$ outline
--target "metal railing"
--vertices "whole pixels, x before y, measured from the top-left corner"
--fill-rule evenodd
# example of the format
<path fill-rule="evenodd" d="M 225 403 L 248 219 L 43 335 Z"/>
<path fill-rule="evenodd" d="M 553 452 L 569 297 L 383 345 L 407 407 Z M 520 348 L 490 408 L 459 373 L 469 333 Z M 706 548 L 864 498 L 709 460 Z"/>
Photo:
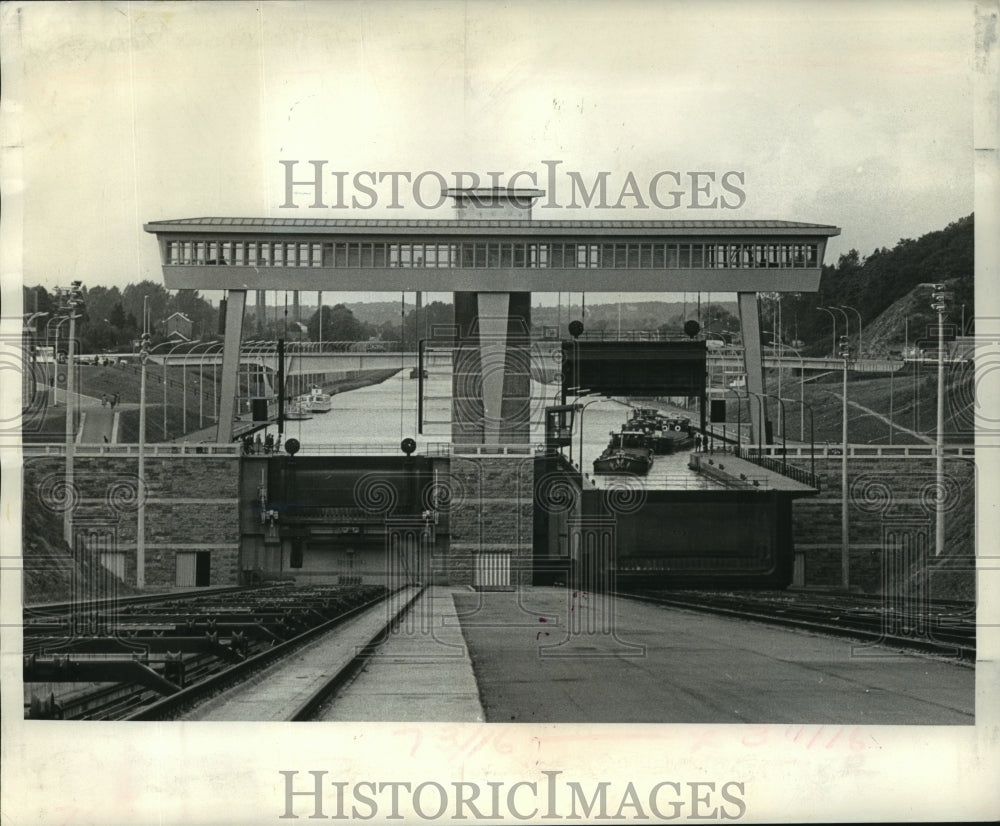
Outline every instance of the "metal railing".
<path fill-rule="evenodd" d="M 439 457 L 457 455 L 503 456 L 532 456 L 544 450 L 544 446 L 539 444 L 517 445 L 455 444 L 448 442 L 430 442 L 417 446 L 414 455 Z M 301 443 L 298 455 L 304 456 L 313 455 L 401 455 L 401 448 L 399 442 L 387 443 L 307 443 Z M 276 449 L 269 455 L 284 455 L 284 451 Z"/>
<path fill-rule="evenodd" d="M 222 456 L 238 456 L 242 447 L 238 444 L 192 443 L 175 444 L 165 443 L 163 444 L 146 444 L 143 449 L 145 456 L 166 456 L 189 455 Z M 139 445 L 130 443 L 116 443 L 114 444 L 76 444 L 74 452 L 75 456 L 107 455 L 112 456 L 139 456 Z M 65 455 L 65 444 L 27 444 L 22 447 L 22 454 L 32 456 L 42 456 L 46 455 L 59 456 Z"/>
<path fill-rule="evenodd" d="M 468 444 L 453 444 L 449 442 L 431 442 L 418 446 L 415 455 L 423 456 L 477 455 L 482 456 L 533 456 L 544 451 L 544 444 L 512 444 L 508 445 Z M 192 455 L 230 456 L 243 455 L 286 455 L 284 450 L 276 446 L 270 453 L 247 453 L 240 442 L 222 444 L 205 442 L 201 443 L 171 443 L 145 444 L 144 451 L 147 456 Z M 307 443 L 301 443 L 298 455 L 399 455 L 402 451 L 399 443 Z M 130 443 L 99 444 L 76 444 L 75 455 L 137 456 L 139 445 Z M 25 444 L 22 450 L 24 455 L 39 456 L 65 456 L 65 443 Z"/>
<path fill-rule="evenodd" d="M 848 445 L 848 456 L 861 458 L 868 457 L 902 457 L 917 458 L 932 457 L 936 455 L 936 446 L 929 445 Z M 814 450 L 806 445 L 801 446 L 788 446 L 784 454 L 787 457 L 842 457 L 842 448 L 838 445 L 817 445 Z M 975 447 L 971 445 L 945 445 L 944 450 L 945 455 L 975 457 Z M 773 445 L 760 448 L 763 456 L 782 456 L 782 446 Z"/>
<path fill-rule="evenodd" d="M 786 477 L 819 490 L 820 484 L 818 476 L 811 472 L 788 464 L 783 457 L 779 458 L 773 455 L 765 455 L 756 448 L 746 448 L 736 447 L 733 451 L 734 455 L 772 472 Z"/>
<path fill-rule="evenodd" d="M 726 453 L 738 456 L 737 448 L 722 452 L 723 456 L 710 453 L 695 453 L 691 455 L 689 467 L 699 473 L 727 488 L 760 491 L 765 491 L 771 488 L 770 480 L 765 476 L 748 476 L 731 468 L 727 472 L 724 457 Z"/>

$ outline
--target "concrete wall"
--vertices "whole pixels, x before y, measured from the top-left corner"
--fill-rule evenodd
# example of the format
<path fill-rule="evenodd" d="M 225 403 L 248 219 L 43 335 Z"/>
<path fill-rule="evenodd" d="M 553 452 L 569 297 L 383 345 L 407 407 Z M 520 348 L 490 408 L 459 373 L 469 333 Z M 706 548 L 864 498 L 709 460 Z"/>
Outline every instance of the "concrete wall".
<path fill-rule="evenodd" d="M 236 585 L 238 580 L 239 530 L 238 505 L 239 457 L 193 456 L 148 457 L 145 461 L 145 587 L 155 590 L 175 587 L 177 552 L 207 551 L 211 553 L 210 585 Z M 74 479 L 72 495 L 66 496 L 64 459 L 56 457 L 25 457 L 24 486 L 36 486 L 43 510 L 49 518 L 61 525 L 66 506 L 73 510 L 75 551 L 97 555 L 124 553 L 124 579 L 129 585 L 136 583 L 138 486 L 137 458 L 121 456 L 77 456 L 74 463 Z"/>
<path fill-rule="evenodd" d="M 941 562 L 934 560 L 935 508 L 934 503 L 935 463 L 933 458 L 872 458 L 850 458 L 848 466 L 848 502 L 851 587 L 874 593 L 883 591 L 882 568 L 886 550 L 899 530 L 909 533 L 915 542 L 928 543 L 931 567 Z M 797 500 L 792 507 L 795 550 L 804 557 L 804 586 L 835 587 L 841 583 L 841 463 L 839 456 L 816 460 L 816 472 L 821 480 L 821 493 L 816 497 Z M 975 490 L 975 465 L 970 459 L 946 458 L 944 465 L 945 491 L 946 552 L 952 568 L 959 559 L 963 568 L 969 568 L 974 550 Z M 968 587 L 971 598 L 972 578 L 968 570 L 963 574 L 953 571 L 931 575 L 931 596 L 944 596 L 944 580 L 965 576 L 966 586 L 953 582 L 947 589 Z M 796 462 L 798 466 L 809 469 L 808 463 Z"/>
<path fill-rule="evenodd" d="M 511 553 L 512 584 L 531 584 L 533 562 L 533 508 L 534 458 L 529 456 L 452 456 L 447 479 L 454 491 L 450 513 L 450 546 L 444 558 L 443 578 L 451 584 L 473 584 L 476 553 L 499 551 Z"/>

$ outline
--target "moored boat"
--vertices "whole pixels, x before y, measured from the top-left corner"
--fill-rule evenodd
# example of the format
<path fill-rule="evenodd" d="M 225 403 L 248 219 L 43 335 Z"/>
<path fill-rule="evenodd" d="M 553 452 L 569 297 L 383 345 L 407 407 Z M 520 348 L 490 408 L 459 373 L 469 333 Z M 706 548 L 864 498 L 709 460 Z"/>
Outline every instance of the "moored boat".
<path fill-rule="evenodd" d="M 694 442 L 690 417 L 670 416 L 652 408 L 636 408 L 626 424 L 626 429 L 641 429 L 647 436 L 654 453 L 659 455 L 668 454 L 690 447 Z"/>
<path fill-rule="evenodd" d="M 612 432 L 609 445 L 593 463 L 595 474 L 606 474 L 629 473 L 640 475 L 646 475 L 653 463 L 653 450 L 646 435 L 639 430 L 624 430 L 617 433 Z"/>
<path fill-rule="evenodd" d="M 673 423 L 654 430 L 649 435 L 651 444 L 655 454 L 669 454 L 693 446 L 694 440 L 689 429 L 678 424 Z"/>
<path fill-rule="evenodd" d="M 288 408 L 284 413 L 285 420 L 304 420 L 311 419 L 312 415 L 306 406 L 302 401 L 301 397 L 293 400 L 290 404 Z"/>
<path fill-rule="evenodd" d="M 310 394 L 298 398 L 309 412 L 316 413 L 320 413 L 329 412 L 332 408 L 332 395 L 324 393 L 320 387 L 313 385 Z"/>

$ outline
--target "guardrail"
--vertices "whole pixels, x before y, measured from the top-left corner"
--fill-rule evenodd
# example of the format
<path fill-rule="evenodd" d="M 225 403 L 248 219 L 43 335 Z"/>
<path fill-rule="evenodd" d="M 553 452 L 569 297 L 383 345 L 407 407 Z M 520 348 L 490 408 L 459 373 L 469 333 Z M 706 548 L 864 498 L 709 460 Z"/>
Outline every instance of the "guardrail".
<path fill-rule="evenodd" d="M 937 448 L 933 445 L 873 445 L 847 445 L 848 457 L 887 457 L 918 458 L 935 457 Z M 838 445 L 817 445 L 814 449 L 807 445 L 783 448 L 777 445 L 759 447 L 761 455 L 776 457 L 839 457 L 843 455 L 843 448 Z M 971 445 L 944 445 L 944 455 L 975 457 L 975 447 Z M 758 447 L 751 448 L 756 452 Z"/>
<path fill-rule="evenodd" d="M 497 445 L 477 444 L 454 444 L 447 442 L 432 442 L 417 446 L 416 455 L 429 456 L 471 455 L 488 456 L 531 456 L 544 451 L 544 445 L 538 444 Z M 157 443 L 144 445 L 145 456 L 198 455 L 230 456 L 243 455 L 287 455 L 282 449 L 275 449 L 267 454 L 247 453 L 239 442 L 225 444 L 207 443 Z M 398 455 L 402 452 L 399 443 L 307 443 L 301 445 L 299 455 Z M 113 444 L 77 444 L 73 453 L 77 456 L 101 455 L 118 456 L 138 456 L 139 445 L 131 443 Z M 64 456 L 66 449 L 65 443 L 25 444 L 21 451 L 26 455 L 37 456 L 41 455 Z"/>
<path fill-rule="evenodd" d="M 819 490 L 821 485 L 819 479 L 813 472 L 787 464 L 787 453 L 779 457 L 761 453 L 755 448 L 742 448 L 738 446 L 733 448 L 734 455 L 772 472 L 786 477 Z"/>
<path fill-rule="evenodd" d="M 497 456 L 532 456 L 544 450 L 544 446 L 539 444 L 517 445 L 456 444 L 447 442 L 431 442 L 416 446 L 415 455 L 436 457 L 458 455 Z M 302 443 L 298 455 L 304 456 L 313 455 L 401 455 L 401 450 L 399 442 L 388 443 Z M 271 455 L 286 455 L 280 450 L 275 450 Z"/>
<path fill-rule="evenodd" d="M 238 456 L 242 450 L 239 444 L 218 444 L 212 443 L 194 444 L 190 443 L 176 444 L 155 443 L 145 445 L 143 451 L 145 456 L 203 455 L 212 456 Z M 78 457 L 97 455 L 120 456 L 139 456 L 139 445 L 131 443 L 118 444 L 78 444 L 74 446 L 74 455 Z M 27 444 L 22 447 L 22 454 L 33 456 L 47 455 L 58 456 L 65 455 L 66 447 L 62 442 L 51 444 Z"/>

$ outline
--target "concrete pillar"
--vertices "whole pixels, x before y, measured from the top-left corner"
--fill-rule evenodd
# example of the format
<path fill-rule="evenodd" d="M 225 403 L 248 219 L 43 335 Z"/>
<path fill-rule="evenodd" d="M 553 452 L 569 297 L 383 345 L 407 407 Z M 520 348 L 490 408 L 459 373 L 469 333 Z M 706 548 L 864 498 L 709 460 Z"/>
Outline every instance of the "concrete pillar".
<path fill-rule="evenodd" d="M 760 442 L 769 444 L 770 440 L 766 438 L 767 432 L 765 424 L 767 407 L 762 398 L 764 391 L 763 368 L 759 313 L 757 294 L 750 292 L 737 294 L 744 351 L 744 366 L 746 377 L 746 388 L 750 395 L 749 405 L 752 428 L 751 445 Z"/>
<path fill-rule="evenodd" d="M 238 373 L 240 362 L 240 349 L 246 297 L 246 290 L 230 290 L 227 297 L 226 312 L 226 319 L 219 407 L 219 417 L 216 442 L 227 443 L 232 441 L 237 389 Z"/>
<path fill-rule="evenodd" d="M 479 293 L 463 292 L 455 294 L 457 337 L 454 356 L 452 418 L 452 438 L 455 443 L 496 444 L 527 444 L 530 440 L 531 387 L 530 382 L 530 293 Z"/>

